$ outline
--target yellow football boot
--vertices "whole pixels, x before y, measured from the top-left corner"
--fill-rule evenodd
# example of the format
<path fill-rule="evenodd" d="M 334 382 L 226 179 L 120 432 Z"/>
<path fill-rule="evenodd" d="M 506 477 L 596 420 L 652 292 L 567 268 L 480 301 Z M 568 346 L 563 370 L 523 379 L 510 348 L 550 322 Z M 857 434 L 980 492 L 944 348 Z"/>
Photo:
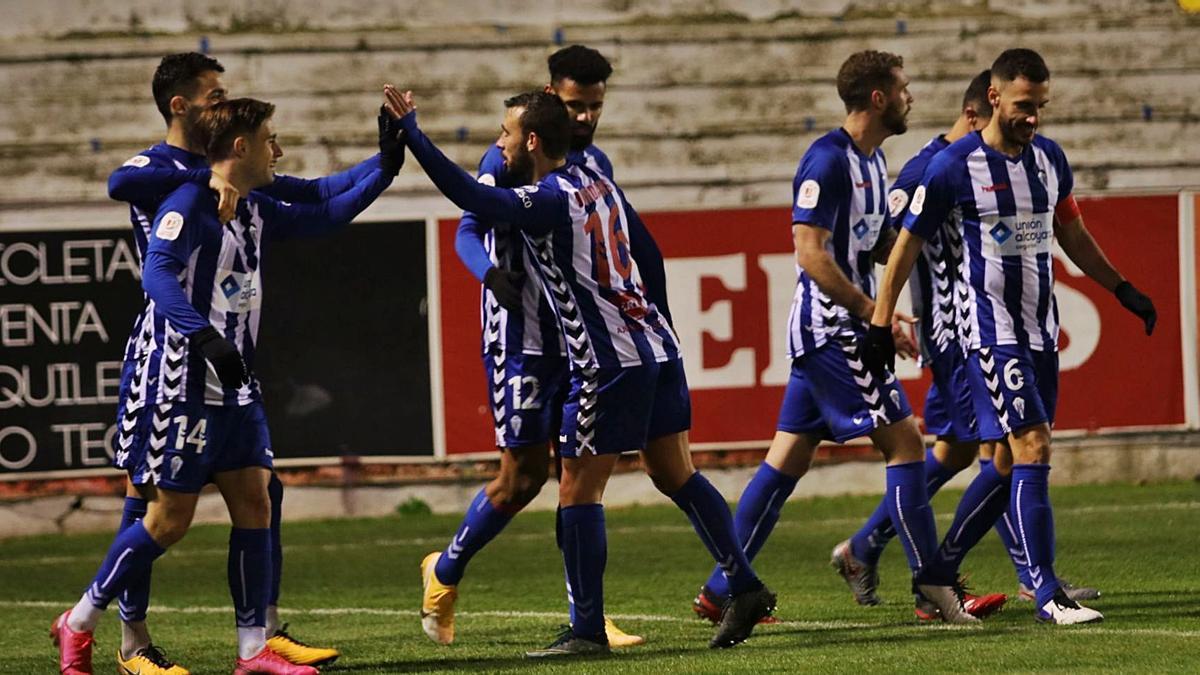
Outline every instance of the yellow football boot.
<path fill-rule="evenodd" d="M 610 647 L 615 649 L 620 648 L 624 648 L 641 645 L 646 642 L 645 638 L 641 636 L 627 634 L 615 625 L 611 619 L 605 617 L 605 629 L 608 639 Z"/>
<path fill-rule="evenodd" d="M 340 657 L 340 651 L 336 649 L 315 647 L 302 642 L 289 635 L 287 631 L 288 626 L 285 622 L 267 641 L 267 647 L 290 663 L 296 665 L 317 667 L 331 664 Z"/>
<path fill-rule="evenodd" d="M 454 641 L 454 606 L 457 599 L 456 586 L 443 585 L 438 579 L 433 571 L 442 552 L 434 552 L 426 556 L 421 563 L 421 569 L 423 580 L 423 598 L 420 614 L 424 632 L 433 641 L 446 646 Z"/>
<path fill-rule="evenodd" d="M 152 644 L 139 650 L 129 659 L 122 658 L 121 649 L 117 648 L 116 655 L 119 675 L 190 675 L 190 671 L 170 661 L 159 648 Z"/>

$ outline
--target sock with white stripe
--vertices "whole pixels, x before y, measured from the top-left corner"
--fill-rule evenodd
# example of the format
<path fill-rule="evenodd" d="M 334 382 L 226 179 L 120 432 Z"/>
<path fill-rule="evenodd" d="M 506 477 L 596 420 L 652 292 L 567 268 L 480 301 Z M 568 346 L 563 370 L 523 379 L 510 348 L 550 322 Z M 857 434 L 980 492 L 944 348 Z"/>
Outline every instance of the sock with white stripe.
<path fill-rule="evenodd" d="M 166 552 L 149 535 L 142 521 L 138 520 L 118 533 L 92 583 L 68 617 L 68 626 L 74 631 L 90 631 L 94 629 L 102 613 L 116 596 L 136 580 L 147 574 L 154 560 Z"/>
<path fill-rule="evenodd" d="M 1037 464 L 1021 464 L 1013 466 L 1010 511 L 1016 515 L 1016 530 L 1027 556 L 1030 581 L 1036 592 L 1036 605 L 1040 608 L 1052 598 L 1060 585 L 1053 570 L 1054 558 L 1054 525 L 1048 486 L 1049 465 Z"/>
<path fill-rule="evenodd" d="M 886 466 L 886 499 L 888 511 L 906 553 L 910 567 L 915 574 L 932 561 L 937 548 L 936 528 L 926 486 L 924 461 Z"/>
<path fill-rule="evenodd" d="M 238 633 L 238 650 L 240 658 L 248 659 L 258 654 L 265 645 L 265 629 L 271 570 L 271 540 L 269 528 L 235 528 L 230 531 L 228 566 L 228 582 L 235 610 Z"/>
<path fill-rule="evenodd" d="M 485 489 L 481 489 L 470 505 L 458 530 L 436 563 L 434 572 L 441 583 L 448 585 L 455 585 L 459 583 L 471 558 L 504 529 L 519 509 L 508 511 L 496 508 L 487 497 Z"/>
<path fill-rule="evenodd" d="M 721 495 L 698 470 L 693 473 L 686 483 L 670 497 L 688 517 L 705 546 L 713 557 L 727 581 L 729 594 L 735 595 L 761 588 L 762 584 L 753 571 L 746 553 L 738 542 L 732 517 L 727 504 Z"/>
<path fill-rule="evenodd" d="M 1007 551 L 1020 583 L 1031 589 L 1033 584 L 1029 578 L 1025 553 L 1016 534 L 1016 519 L 1011 509 L 1011 495 L 1010 500 L 1006 505 L 1006 509 L 997 522 L 994 529 Z M 981 470 L 992 464 L 992 460 L 979 459 Z"/>
<path fill-rule="evenodd" d="M 739 499 L 734 516 L 734 523 L 739 543 L 748 560 L 752 561 L 765 543 L 779 519 L 783 504 L 793 492 L 799 479 L 786 475 L 763 461 Z M 709 591 L 721 598 L 730 595 L 729 584 L 720 566 L 716 566 L 706 584 Z"/>
<path fill-rule="evenodd" d="M 982 467 L 977 477 L 971 482 L 959 504 L 953 521 L 932 564 L 927 566 L 922 574 L 922 582 L 938 585 L 950 585 L 956 581 L 962 561 L 970 550 L 995 524 L 1008 506 L 1010 479 L 999 474 L 990 463 Z"/>
<path fill-rule="evenodd" d="M 591 640 L 606 642 L 604 619 L 603 578 L 607 560 L 607 547 L 604 508 L 601 504 L 586 504 L 563 507 L 560 512 L 562 523 L 562 551 L 568 588 L 568 598 L 571 605 L 572 629 L 575 635 Z"/>
<path fill-rule="evenodd" d="M 885 547 L 896 534 L 886 502 L 882 499 L 876 509 L 863 526 L 850 540 L 852 554 L 857 559 L 869 565 L 876 565 Z M 958 473 L 942 464 L 935 456 L 932 448 L 927 448 L 925 463 L 927 494 L 931 498 L 952 478 Z"/>

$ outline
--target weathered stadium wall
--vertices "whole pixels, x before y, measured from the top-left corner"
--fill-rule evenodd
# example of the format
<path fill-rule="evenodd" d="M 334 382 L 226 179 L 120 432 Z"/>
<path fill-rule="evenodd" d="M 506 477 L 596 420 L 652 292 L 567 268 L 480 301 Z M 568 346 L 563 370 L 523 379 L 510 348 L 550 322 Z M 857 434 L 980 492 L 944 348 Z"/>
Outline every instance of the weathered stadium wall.
<path fill-rule="evenodd" d="M 162 136 L 162 123 L 149 99 L 149 78 L 161 54 L 205 47 L 225 64 L 230 91 L 276 102 L 287 173 L 316 176 L 343 168 L 373 152 L 373 115 L 384 80 L 416 89 L 424 125 L 451 156 L 471 168 L 493 138 L 502 97 L 545 81 L 545 57 L 560 44 L 587 43 L 610 55 L 616 69 L 597 141 L 614 160 L 620 183 L 660 235 L 676 295 L 691 308 L 680 326 L 699 354 L 689 362 L 700 420 L 736 401 L 753 401 L 753 435 L 700 426 L 697 439 L 711 448 L 756 448 L 767 437 L 778 396 L 769 354 L 771 261 L 787 258 L 787 234 L 771 233 L 767 221 L 785 223 L 791 176 L 806 145 L 843 117 L 831 80 L 845 55 L 868 46 L 904 54 L 916 101 L 908 133 L 884 144 L 894 171 L 926 141 L 952 123 L 965 82 L 1006 46 L 1031 45 L 1045 54 L 1053 72 L 1050 113 L 1044 131 L 1063 145 L 1075 168 L 1078 192 L 1094 197 L 1088 216 L 1127 273 L 1153 287 L 1169 309 L 1150 348 L 1133 342 L 1128 316 L 1062 266 L 1058 274 L 1072 300 L 1085 300 L 1075 337 L 1095 339 L 1088 357 L 1063 380 L 1082 393 L 1141 387 L 1145 395 L 1126 406 L 1076 396 L 1067 414 L 1083 448 L 1098 430 L 1196 429 L 1195 205 L 1178 190 L 1200 184 L 1200 21 L 1167 1 L 925 2 L 905 10 L 883 2 L 678 2 L 655 0 L 598 3 L 528 2 L 389 3 L 204 1 L 100 3 L 81 0 L 10 1 L 0 34 L 0 241 L 11 263 L 0 283 L 6 340 L 0 363 L 23 374 L 0 382 L 0 486 L 17 472 L 103 471 L 106 436 L 111 435 L 112 372 L 127 329 L 117 302 L 137 299 L 137 277 L 116 259 L 128 229 L 126 209 L 107 200 L 103 181 L 113 168 Z M 294 462 L 341 464 L 346 456 L 410 462 L 415 455 L 490 457 L 478 361 L 474 287 L 454 258 L 439 218 L 455 213 L 413 163 L 360 221 L 373 223 L 322 249 L 350 257 L 376 245 L 417 254 L 378 273 L 368 265 L 303 266 L 313 250 L 292 252 L 297 271 L 268 290 L 328 277 L 293 296 L 279 293 L 271 341 L 280 360 L 261 365 L 281 390 L 269 399 L 276 443 Z M 335 337 L 304 345 L 287 344 L 288 334 L 315 335 L 309 310 L 341 312 L 331 326 L 348 325 L 361 303 L 381 310 L 400 335 L 388 336 L 389 367 L 373 369 L 354 362 L 356 347 L 386 338 L 381 331 L 334 353 Z M 1175 459 L 1141 461 L 1138 478 L 1199 474 L 1192 436 L 1136 436 L 1110 447 L 1114 459 L 1155 447 Z M 20 378 L 73 393 L 41 406 L 19 404 Z M 747 255 L 713 232 L 754 222 Z M 81 318 L 92 300 L 105 324 L 105 340 Z M 65 241 L 88 260 L 67 270 Z M 384 370 L 403 374 L 389 383 L 361 384 Z M 36 428 L 34 456 L 17 428 Z M 1092 480 L 1079 462 L 1063 480 Z M 365 292 L 381 285 L 399 290 L 386 300 Z M 36 322 L 62 320 L 53 339 Z M 741 378 L 730 388 L 712 384 L 725 376 Z M 324 343 L 322 359 L 303 358 Z"/>

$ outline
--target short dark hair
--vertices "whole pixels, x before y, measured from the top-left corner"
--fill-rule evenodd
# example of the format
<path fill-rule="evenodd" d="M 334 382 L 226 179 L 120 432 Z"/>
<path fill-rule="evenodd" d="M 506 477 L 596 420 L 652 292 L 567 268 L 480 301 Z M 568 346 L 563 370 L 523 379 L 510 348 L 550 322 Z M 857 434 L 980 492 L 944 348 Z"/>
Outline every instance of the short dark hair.
<path fill-rule="evenodd" d="M 1003 51 L 993 63 L 991 67 L 992 75 L 1000 80 L 1012 82 L 1021 76 L 1033 83 L 1044 83 L 1050 78 L 1050 72 L 1043 58 L 1035 50 L 1024 48 L 1014 48 Z"/>
<path fill-rule="evenodd" d="M 555 52 L 548 58 L 548 64 L 551 83 L 557 83 L 566 77 L 584 86 L 606 82 L 613 70 L 609 61 L 595 49 L 577 44 L 566 47 Z"/>
<path fill-rule="evenodd" d="M 178 95 L 188 96 L 194 93 L 197 79 L 203 73 L 209 71 L 224 73 L 224 67 L 215 59 L 197 52 L 188 52 L 164 56 L 155 71 L 152 83 L 152 91 L 156 106 L 169 126 L 172 119 L 169 100 Z"/>
<path fill-rule="evenodd" d="M 541 140 L 544 154 L 550 159 L 560 159 L 566 156 L 571 140 L 570 119 L 565 105 L 556 95 L 539 90 L 514 95 L 504 101 L 506 108 L 524 107 L 519 119 L 522 133 L 536 133 Z"/>
<path fill-rule="evenodd" d="M 988 90 L 991 80 L 991 69 L 981 72 L 972 80 L 964 94 L 962 102 L 962 109 L 965 110 L 968 106 L 973 107 L 980 117 L 990 117 L 993 111 L 991 103 L 988 97 Z"/>
<path fill-rule="evenodd" d="M 205 153 L 210 163 L 226 159 L 232 155 L 234 141 L 238 136 L 251 134 L 258 130 L 261 125 L 273 115 L 275 108 L 273 104 L 249 98 L 239 98 L 220 102 L 204 110 L 199 116 L 196 129 L 198 137 L 205 149 Z"/>
<path fill-rule="evenodd" d="M 866 50 L 852 54 L 840 67 L 836 81 L 838 94 L 844 103 L 847 111 L 866 110 L 869 106 L 872 92 L 878 90 L 888 90 L 897 80 L 891 70 L 903 67 L 903 57 L 891 53 L 873 50 Z"/>

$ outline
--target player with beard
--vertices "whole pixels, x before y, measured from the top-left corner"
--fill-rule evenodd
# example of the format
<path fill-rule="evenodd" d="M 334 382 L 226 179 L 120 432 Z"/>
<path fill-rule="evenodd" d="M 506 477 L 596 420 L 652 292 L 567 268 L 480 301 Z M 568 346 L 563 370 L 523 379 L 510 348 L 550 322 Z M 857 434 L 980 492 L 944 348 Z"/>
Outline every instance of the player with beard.
<path fill-rule="evenodd" d="M 799 276 L 788 321 L 788 343 L 793 362 L 774 437 L 766 457 L 739 500 L 736 513 L 737 539 L 751 561 L 767 540 L 789 495 L 809 468 L 816 446 L 827 438 L 840 443 L 868 435 L 886 457 L 886 502 L 890 519 L 901 537 L 914 577 L 929 564 L 937 546 L 935 525 L 925 484 L 924 445 L 902 387 L 894 376 L 878 377 L 867 370 L 858 355 L 858 343 L 874 310 L 875 262 L 893 237 L 887 208 L 886 165 L 880 146 L 887 137 L 904 133 L 912 100 L 901 57 L 886 52 L 864 51 L 851 55 L 838 70 L 837 89 L 848 113 L 843 126 L 817 139 L 805 153 L 794 178 L 792 228 Z M 916 594 L 936 607 L 946 622 L 965 623 L 978 620 L 966 612 L 954 581 L 913 586 Z M 712 618 L 730 590 L 716 569 L 692 605 L 703 618 Z M 912 318 L 888 312 L 888 332 L 896 334 L 905 355 L 916 353 L 900 324 Z"/>
<path fill-rule="evenodd" d="M 1060 146 L 1036 132 L 1049 97 L 1050 72 L 1040 54 L 1030 49 L 1009 49 L 992 64 L 988 97 L 994 111 L 990 124 L 950 145 L 931 161 L 913 195 L 904 226 L 891 252 L 863 346 L 863 360 L 876 376 L 885 376 L 894 366 L 894 342 L 887 319 L 926 241 L 948 232 L 965 242 L 956 280 L 966 291 L 961 327 L 966 356 L 966 375 L 982 440 L 998 440 L 995 464 L 1013 464 L 1010 477 L 993 470 L 983 470 L 967 490 L 946 538 L 933 561 L 918 577 L 918 583 L 944 583 L 956 577 L 962 558 L 1007 509 L 1015 516 L 1017 538 L 1025 552 L 1038 620 L 1061 625 L 1102 621 L 1102 614 L 1071 599 L 1054 573 L 1055 535 L 1048 486 L 1051 429 L 1057 401 L 1059 316 L 1053 292 L 1052 239 L 1056 239 L 1070 259 L 1086 274 L 1114 294 L 1124 307 L 1142 319 L 1149 336 L 1157 319 L 1153 303 L 1117 272 L 1086 229 L 1073 194 L 1073 174 Z"/>
<path fill-rule="evenodd" d="M 962 256 L 962 236 L 955 231 L 945 231 L 926 242 L 910 280 L 913 312 L 918 319 L 917 328 L 922 365 L 929 367 L 933 376 L 924 407 L 926 432 L 937 437 L 934 446 L 926 451 L 927 486 L 932 497 L 945 483 L 979 457 L 981 472 L 998 471 L 1006 476 L 1012 466 L 993 464 L 994 442 L 980 443 L 972 399 L 966 380 L 965 363 L 960 337 L 957 304 L 965 289 L 954 282 Z M 934 137 L 902 168 L 889 193 L 889 208 L 894 227 L 898 228 L 925 171 L 932 159 L 949 145 L 972 132 L 984 129 L 992 117 L 992 107 L 986 95 L 992 79 L 988 69 L 975 76 L 963 95 L 959 118 L 947 132 Z M 880 555 L 896 533 L 882 501 L 860 530 L 833 550 L 832 565 L 843 576 L 860 605 L 879 605 L 877 567 Z M 1029 582 L 1023 548 L 1017 543 L 1007 514 L 995 528 L 1015 566 L 1023 593 Z M 999 610 L 1007 599 L 1004 594 L 966 595 L 964 605 L 978 618 Z M 1064 584 L 1069 596 L 1076 601 L 1098 597 L 1099 590 Z M 938 617 L 926 607 L 918 606 L 914 609 L 919 620 L 933 620 Z M 946 535 L 951 541 L 958 533 L 953 527 Z"/>
<path fill-rule="evenodd" d="M 548 477 L 551 445 L 556 436 L 569 383 L 569 366 L 553 309 L 536 284 L 536 265 L 515 228 L 465 212 L 456 235 L 456 251 L 464 264 L 481 282 L 482 352 L 500 462 L 499 474 L 476 495 L 456 533 L 443 551 L 430 553 L 421 563 L 423 590 L 421 613 L 423 630 L 431 640 L 449 645 L 455 638 L 454 610 L 460 582 L 471 559 L 538 495 Z M 593 143 L 612 67 L 598 51 L 579 44 L 556 51 L 548 60 L 550 82 L 543 89 L 560 97 L 569 113 L 571 134 L 567 163 L 583 166 L 612 179 L 612 163 Z M 663 263 L 658 247 L 642 222 L 632 217 L 629 230 L 630 247 L 643 276 L 647 294 L 668 320 Z M 478 181 L 507 188 L 530 184 L 534 167 L 529 155 L 516 156 L 506 165 L 500 140 L 489 148 L 479 164 Z M 606 619 L 609 643 L 613 648 L 643 644 L 643 637 L 628 635 Z M 508 128 L 516 128 L 517 120 L 505 118 Z M 509 117 L 523 109 L 509 105 Z"/>

